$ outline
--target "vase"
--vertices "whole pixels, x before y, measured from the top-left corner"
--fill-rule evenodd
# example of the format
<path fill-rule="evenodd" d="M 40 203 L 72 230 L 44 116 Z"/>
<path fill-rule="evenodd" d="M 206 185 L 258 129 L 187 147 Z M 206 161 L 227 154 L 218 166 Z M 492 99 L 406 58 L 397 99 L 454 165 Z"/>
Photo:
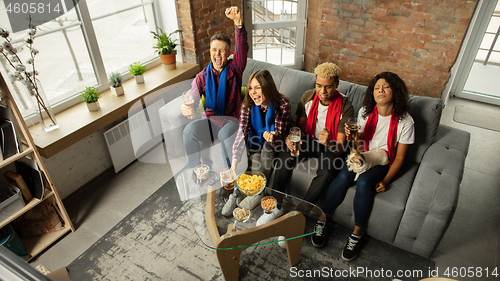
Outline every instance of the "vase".
<path fill-rule="evenodd" d="M 176 55 L 174 52 L 173 54 L 163 55 L 159 55 L 160 58 L 165 69 L 169 70 L 173 70 L 176 69 Z"/>
<path fill-rule="evenodd" d="M 118 96 L 120 96 L 124 94 L 124 89 L 122 85 L 119 86 L 115 88 L 116 87 L 110 87 L 113 94 L 113 95 Z"/>
<path fill-rule="evenodd" d="M 100 108 L 99 102 L 97 101 L 93 103 L 86 103 L 87 106 L 89 111 L 91 112 L 94 111 L 98 111 Z"/>
<path fill-rule="evenodd" d="M 142 75 L 136 75 L 135 77 L 134 75 L 137 84 L 142 83 L 144 83 L 144 76 Z"/>
<path fill-rule="evenodd" d="M 30 100 L 32 104 L 34 113 L 37 117 L 37 119 L 40 123 L 43 128 L 47 133 L 60 127 L 56 120 L 55 115 L 51 106 L 45 94 L 42 86 L 39 80 L 35 79 L 34 81 L 35 85 L 32 83 L 28 83 L 28 86 L 25 87 L 30 97 Z"/>

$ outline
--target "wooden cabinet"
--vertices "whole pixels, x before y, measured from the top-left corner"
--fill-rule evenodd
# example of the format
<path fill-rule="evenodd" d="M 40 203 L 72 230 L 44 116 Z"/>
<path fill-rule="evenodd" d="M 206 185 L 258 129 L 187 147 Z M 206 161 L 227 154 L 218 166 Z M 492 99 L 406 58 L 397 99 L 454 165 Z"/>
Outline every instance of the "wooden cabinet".
<path fill-rule="evenodd" d="M 12 109 L 13 117 L 18 135 L 16 136 L 22 141 L 22 151 L 0 162 L 0 169 L 26 156 L 36 161 L 40 170 L 45 176 L 46 182 L 44 195 L 41 200 L 33 198 L 23 208 L 0 223 L 0 228 L 5 226 L 42 202 L 46 200 L 53 200 L 60 216 L 64 222 L 64 229 L 33 237 L 25 238 L 21 238 L 26 248 L 29 255 L 29 259 L 33 258 L 68 232 L 75 230 L 58 193 L 46 168 L 37 150 L 32 137 L 14 100 L 5 83 L 6 82 L 0 73 L 0 92 L 1 102 Z"/>

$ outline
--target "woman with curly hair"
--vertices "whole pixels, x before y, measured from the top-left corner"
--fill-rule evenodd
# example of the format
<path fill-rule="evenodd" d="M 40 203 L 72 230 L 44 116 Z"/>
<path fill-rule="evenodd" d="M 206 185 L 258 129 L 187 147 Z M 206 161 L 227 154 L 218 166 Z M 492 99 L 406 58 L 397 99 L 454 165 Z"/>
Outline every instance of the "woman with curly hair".
<path fill-rule="evenodd" d="M 388 155 L 389 164 L 376 166 L 359 175 L 356 184 L 356 191 L 353 203 L 355 226 L 341 257 L 348 262 L 359 256 L 360 244 L 363 228 L 367 221 L 373 205 L 374 197 L 377 192 L 384 192 L 391 181 L 401 168 L 410 144 L 414 143 L 414 122 L 408 111 L 408 90 L 403 80 L 396 74 L 389 72 L 382 72 L 372 79 L 366 91 L 363 102 L 363 107 L 360 111 L 358 116 L 358 139 L 355 144 L 357 148 L 366 151 L 378 149 L 386 151 Z M 342 203 L 350 186 L 354 185 L 356 173 L 349 170 L 345 165 L 338 175 L 329 186 L 323 209 L 324 213 L 328 215 Z M 313 245 L 320 247 L 324 244 L 325 236 L 325 227 L 312 236 Z M 346 136 L 351 131 L 345 126 Z M 322 226 L 326 224 L 322 221 L 317 221 Z"/>

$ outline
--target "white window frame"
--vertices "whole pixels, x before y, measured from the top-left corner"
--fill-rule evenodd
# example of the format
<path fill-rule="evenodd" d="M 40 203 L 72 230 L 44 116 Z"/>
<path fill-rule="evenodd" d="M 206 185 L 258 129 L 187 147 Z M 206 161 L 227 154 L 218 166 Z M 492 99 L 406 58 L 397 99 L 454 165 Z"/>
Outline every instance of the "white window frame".
<path fill-rule="evenodd" d="M 282 21 L 259 23 L 252 23 L 252 2 L 262 2 L 258 0 L 245 0 L 244 11 L 245 28 L 247 29 L 249 46 L 248 57 L 253 58 L 253 40 L 252 31 L 254 30 L 295 27 L 296 29 L 296 43 L 294 65 L 281 64 L 284 66 L 294 69 L 302 69 L 304 64 L 305 35 L 307 24 L 307 0 L 297 0 L 297 20 Z"/>
<path fill-rule="evenodd" d="M 179 29 L 177 18 L 175 0 L 164 0 L 160 1 L 154 0 L 142 0 L 143 3 L 132 6 L 116 11 L 91 18 L 86 1 L 87 0 L 79 0 L 75 8 L 79 21 L 69 25 L 62 26 L 62 27 L 37 34 L 37 37 L 50 34 L 65 29 L 77 26 L 81 26 L 83 33 L 84 40 L 87 45 L 87 50 L 96 75 L 97 85 L 89 85 L 97 88 L 100 93 L 110 88 L 107 82 L 107 76 L 97 39 L 92 22 L 95 20 L 120 13 L 129 10 L 143 6 L 152 5 L 155 22 L 155 25 L 160 27 L 164 30 L 174 30 Z M 60 98 L 62 99 L 50 104 L 55 114 L 83 101 L 75 90 L 74 94 Z M 148 70 L 162 63 L 157 55 L 154 58 L 142 63 Z M 26 113 L 25 120 L 35 124 L 37 120 L 31 110 Z M 122 75 L 124 81 L 134 77 L 126 70 Z M 182 52 L 177 52 L 177 60 L 182 62 Z M 171 37 L 179 40 L 181 46 L 181 38 L 177 33 Z M 25 101 L 23 97 L 18 97 L 29 105 L 29 101 Z M 151 46 L 151 53 L 154 54 L 153 46 Z"/>
<path fill-rule="evenodd" d="M 497 0 L 489 1 L 481 0 L 477 5 L 475 14 L 471 20 L 464 42 L 463 49 L 459 55 L 456 66 L 456 73 L 452 76 L 451 81 L 450 94 L 456 97 L 478 101 L 487 103 L 500 105 L 500 99 L 487 95 L 465 92 L 463 90 L 478 51 L 494 10 L 497 4 Z M 449 95 L 445 95 L 443 98 L 446 104 Z"/>

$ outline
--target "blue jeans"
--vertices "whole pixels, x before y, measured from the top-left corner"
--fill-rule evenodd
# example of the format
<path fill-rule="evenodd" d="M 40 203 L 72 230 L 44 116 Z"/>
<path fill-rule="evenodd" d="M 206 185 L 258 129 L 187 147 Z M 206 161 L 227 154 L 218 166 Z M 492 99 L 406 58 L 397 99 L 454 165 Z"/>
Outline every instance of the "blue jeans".
<path fill-rule="evenodd" d="M 276 164 L 273 186 L 273 189 L 283 192 L 285 192 L 287 182 L 292 174 L 295 167 L 305 160 L 313 158 L 318 158 L 318 165 L 316 175 L 313 179 L 303 199 L 314 204 L 318 201 L 325 190 L 338 173 L 340 168 L 344 166 L 343 154 L 339 156 L 331 151 L 325 146 L 307 136 L 303 136 L 299 156 L 295 157 L 291 156 L 288 148 L 284 143 L 283 147 L 285 149 L 279 153 L 279 157 Z"/>
<path fill-rule="evenodd" d="M 239 121 L 233 118 L 235 120 L 227 120 L 222 127 L 219 127 L 209 123 L 208 119 L 203 118 L 203 119 L 194 120 L 185 127 L 183 131 L 184 146 L 188 160 L 188 165 L 192 168 L 201 163 L 200 156 L 200 142 L 208 142 L 212 143 L 214 139 L 214 135 L 216 135 L 220 145 L 223 157 L 225 160 L 223 164 L 226 168 L 231 166 L 232 151 L 232 146 L 234 142 L 239 125 Z"/>
<path fill-rule="evenodd" d="M 365 224 L 368 218 L 372 208 L 375 194 L 377 193 L 375 187 L 377 183 L 383 180 L 389 170 L 389 165 L 379 166 L 374 167 L 360 175 L 356 183 L 356 191 L 353 202 L 354 215 L 355 219 L 355 225 L 362 228 Z M 347 165 L 344 166 L 338 175 L 329 186 L 323 209 L 324 214 L 329 214 L 341 204 L 345 198 L 347 191 L 355 182 L 354 180 L 356 173 L 349 171 Z"/>

